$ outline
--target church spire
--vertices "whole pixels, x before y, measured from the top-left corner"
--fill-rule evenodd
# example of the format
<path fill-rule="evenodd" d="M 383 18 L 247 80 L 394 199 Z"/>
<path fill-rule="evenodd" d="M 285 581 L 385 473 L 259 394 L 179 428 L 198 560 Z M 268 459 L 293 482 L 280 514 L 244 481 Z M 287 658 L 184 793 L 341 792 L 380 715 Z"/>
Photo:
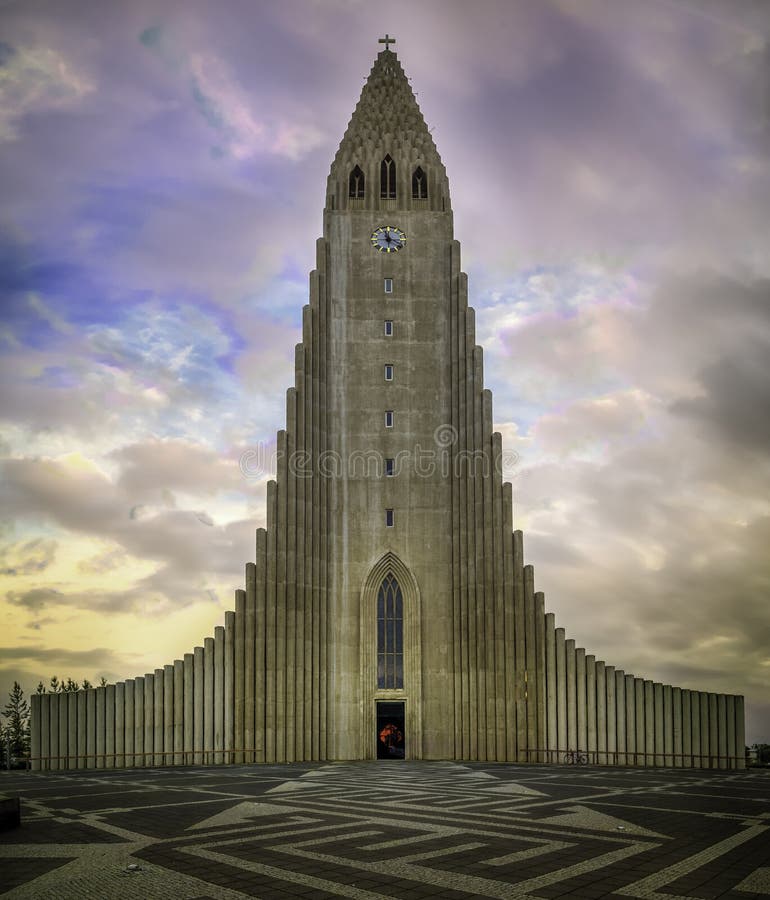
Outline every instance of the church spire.
<path fill-rule="evenodd" d="M 328 182 L 327 209 L 409 209 L 414 208 L 449 211 L 450 207 L 447 176 L 439 154 L 407 78 L 396 54 L 388 45 L 396 40 L 387 35 L 379 41 L 387 46 L 378 53 L 333 162 Z"/>

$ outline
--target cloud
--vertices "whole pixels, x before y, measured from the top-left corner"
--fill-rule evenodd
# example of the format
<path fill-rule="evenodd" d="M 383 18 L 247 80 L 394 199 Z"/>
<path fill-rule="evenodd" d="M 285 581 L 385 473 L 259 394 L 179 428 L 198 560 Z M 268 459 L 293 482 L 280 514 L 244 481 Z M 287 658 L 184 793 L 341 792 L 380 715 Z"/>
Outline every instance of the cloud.
<path fill-rule="evenodd" d="M 57 542 L 52 539 L 38 538 L 20 542 L 0 548 L 0 575 L 10 576 L 27 575 L 44 571 L 51 565 L 55 558 L 57 549 Z"/>
<path fill-rule="evenodd" d="M 704 393 L 699 397 L 679 399 L 671 405 L 672 411 L 705 424 L 710 431 L 714 431 L 725 440 L 767 455 L 770 448 L 770 379 L 768 379 L 767 362 L 770 357 L 770 343 L 754 339 L 745 344 L 740 355 L 722 358 L 701 370 L 698 377 Z"/>
<path fill-rule="evenodd" d="M 65 595 L 59 590 L 52 588 L 36 588 L 20 592 L 14 591 L 8 591 L 5 596 L 7 601 L 13 605 L 25 608 L 35 613 L 39 612 L 46 607 L 62 604 L 66 599 Z"/>
<path fill-rule="evenodd" d="M 214 155 L 229 154 L 239 161 L 245 161 L 265 153 L 271 153 L 297 161 L 313 152 L 327 137 L 306 113 L 304 121 L 292 121 L 270 112 L 257 119 L 254 110 L 254 99 L 237 80 L 230 66 L 225 60 L 211 51 L 185 47 L 166 28 L 155 25 L 146 29 L 140 35 L 141 43 L 154 52 L 177 74 L 187 76 L 189 94 L 196 110 L 215 135 Z"/>
<path fill-rule="evenodd" d="M 95 90 L 95 85 L 83 72 L 79 72 L 74 64 L 52 48 L 43 46 L 14 46 L 0 42 L 0 141 L 9 141 L 19 139 L 22 120 L 28 115 L 72 108 L 85 96 Z"/>

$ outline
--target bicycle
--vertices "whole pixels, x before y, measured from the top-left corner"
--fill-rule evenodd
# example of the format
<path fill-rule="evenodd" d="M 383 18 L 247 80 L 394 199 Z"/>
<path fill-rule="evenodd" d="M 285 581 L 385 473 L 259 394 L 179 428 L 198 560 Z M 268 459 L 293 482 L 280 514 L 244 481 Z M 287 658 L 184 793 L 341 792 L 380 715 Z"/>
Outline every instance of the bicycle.
<path fill-rule="evenodd" d="M 568 750 L 564 756 L 564 763 L 570 765 L 586 765 L 588 762 L 588 758 L 587 753 L 577 750 Z"/>

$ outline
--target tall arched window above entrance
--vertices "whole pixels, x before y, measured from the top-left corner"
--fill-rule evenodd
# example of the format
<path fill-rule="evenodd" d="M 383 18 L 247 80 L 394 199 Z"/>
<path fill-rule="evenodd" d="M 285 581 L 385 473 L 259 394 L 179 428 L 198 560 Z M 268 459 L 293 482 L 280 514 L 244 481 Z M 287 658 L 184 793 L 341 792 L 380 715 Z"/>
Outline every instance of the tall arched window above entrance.
<path fill-rule="evenodd" d="M 381 163 L 381 198 L 386 199 L 394 199 L 396 196 L 396 170 L 395 163 L 388 153 Z"/>
<path fill-rule="evenodd" d="M 377 689 L 403 689 L 404 682 L 403 675 L 403 600 L 401 590 L 394 576 L 390 572 L 384 579 L 378 592 L 377 611 Z"/>
<path fill-rule="evenodd" d="M 363 198 L 365 195 L 365 177 L 363 172 L 357 164 L 349 175 L 349 198 Z"/>
<path fill-rule="evenodd" d="M 428 195 L 427 184 L 427 178 L 424 172 L 419 165 L 414 171 L 412 177 L 412 199 L 427 199 Z"/>

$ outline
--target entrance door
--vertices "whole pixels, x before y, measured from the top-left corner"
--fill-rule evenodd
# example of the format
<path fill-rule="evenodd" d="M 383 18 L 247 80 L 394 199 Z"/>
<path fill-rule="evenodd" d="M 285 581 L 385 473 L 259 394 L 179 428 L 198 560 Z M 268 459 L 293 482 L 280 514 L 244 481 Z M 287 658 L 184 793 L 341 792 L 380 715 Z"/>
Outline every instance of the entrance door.
<path fill-rule="evenodd" d="M 405 759 L 405 714 L 403 701 L 381 701 L 376 703 L 377 709 L 377 759 Z"/>

